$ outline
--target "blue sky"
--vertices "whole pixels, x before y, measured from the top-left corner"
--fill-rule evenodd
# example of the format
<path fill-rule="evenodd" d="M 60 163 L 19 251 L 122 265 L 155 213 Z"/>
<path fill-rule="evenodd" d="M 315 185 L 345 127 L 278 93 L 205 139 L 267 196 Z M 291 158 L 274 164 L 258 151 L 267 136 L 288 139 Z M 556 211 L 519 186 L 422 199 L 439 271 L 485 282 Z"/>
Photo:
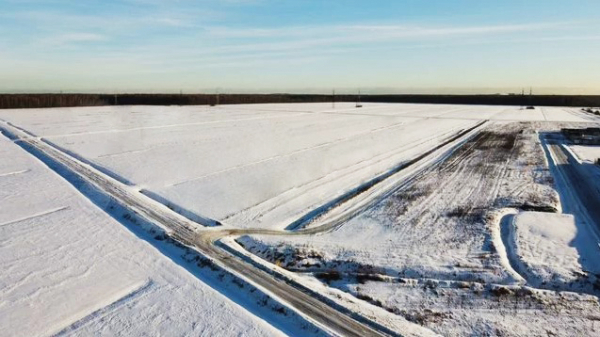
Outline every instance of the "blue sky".
<path fill-rule="evenodd" d="M 407 92 L 477 93 L 517 91 L 530 85 L 539 93 L 600 93 L 600 0 L 505 0 L 501 1 L 475 0 L 320 1 L 306 0 L 178 0 L 88 0 L 84 1 L 48 0 L 0 0 L 0 92 L 7 92 L 202 92 L 218 90 L 224 92 L 299 92 L 353 91 L 401 93 Z"/>

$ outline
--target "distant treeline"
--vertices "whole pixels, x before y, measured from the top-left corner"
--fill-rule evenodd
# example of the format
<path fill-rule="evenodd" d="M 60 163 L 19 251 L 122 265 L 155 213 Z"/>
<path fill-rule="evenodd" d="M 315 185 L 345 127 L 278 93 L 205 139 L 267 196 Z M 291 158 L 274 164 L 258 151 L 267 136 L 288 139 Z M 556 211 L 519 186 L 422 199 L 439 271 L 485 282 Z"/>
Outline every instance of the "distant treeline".
<path fill-rule="evenodd" d="M 228 104 L 283 103 L 332 102 L 354 102 L 358 99 L 356 95 L 336 95 L 296 94 L 153 94 L 120 94 L 116 95 L 102 94 L 0 94 L 0 109 L 91 106 L 118 105 L 205 105 Z M 593 96 L 587 95 L 537 95 L 531 96 L 513 95 L 414 95 L 361 95 L 361 102 L 421 103 L 446 104 L 514 105 L 599 107 L 600 103 L 600 95 Z"/>

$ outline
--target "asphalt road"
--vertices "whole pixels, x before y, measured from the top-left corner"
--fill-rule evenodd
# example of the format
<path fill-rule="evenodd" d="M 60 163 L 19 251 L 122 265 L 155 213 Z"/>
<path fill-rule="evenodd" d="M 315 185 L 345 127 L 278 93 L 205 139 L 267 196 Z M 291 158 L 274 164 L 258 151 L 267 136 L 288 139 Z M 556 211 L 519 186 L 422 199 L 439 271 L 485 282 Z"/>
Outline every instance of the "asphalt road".
<path fill-rule="evenodd" d="M 597 233 L 600 233 L 600 192 L 598 189 L 598 184 L 594 182 L 596 178 L 592 174 L 591 170 L 596 168 L 590 167 L 592 164 L 580 164 L 562 146 L 551 141 L 547 146 L 554 159 L 556 167 L 561 173 L 572 194 L 578 200 L 576 200 L 584 209 L 588 216 L 589 220 L 594 222 L 591 225 L 595 226 Z"/>

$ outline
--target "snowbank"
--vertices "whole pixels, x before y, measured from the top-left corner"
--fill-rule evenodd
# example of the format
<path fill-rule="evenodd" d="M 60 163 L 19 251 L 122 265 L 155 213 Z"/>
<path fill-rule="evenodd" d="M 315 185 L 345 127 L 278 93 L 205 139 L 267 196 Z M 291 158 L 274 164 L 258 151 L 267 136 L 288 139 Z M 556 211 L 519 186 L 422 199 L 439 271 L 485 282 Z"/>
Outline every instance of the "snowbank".
<path fill-rule="evenodd" d="M 569 147 L 576 155 L 580 160 L 589 163 L 595 163 L 600 157 L 600 146 L 573 145 L 569 146 Z"/>
<path fill-rule="evenodd" d="M 573 215 L 533 212 L 522 212 L 514 217 L 513 221 L 514 231 L 509 237 L 509 244 L 515 249 L 514 253 L 521 262 L 528 281 L 535 286 L 543 285 L 563 289 L 582 287 L 589 283 L 587 268 L 582 265 L 582 259 L 591 256 L 599 256 L 600 251 L 592 240 L 588 240 L 587 236 L 583 237 Z"/>

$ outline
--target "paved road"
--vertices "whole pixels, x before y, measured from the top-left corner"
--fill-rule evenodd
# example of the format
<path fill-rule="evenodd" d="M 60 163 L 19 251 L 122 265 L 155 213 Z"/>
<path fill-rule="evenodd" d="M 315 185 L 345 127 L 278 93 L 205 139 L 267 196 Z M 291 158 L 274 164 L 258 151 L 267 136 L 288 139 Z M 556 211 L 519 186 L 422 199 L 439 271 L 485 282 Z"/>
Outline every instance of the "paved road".
<path fill-rule="evenodd" d="M 550 140 L 548 144 L 548 149 L 552 154 L 556 167 L 561 173 L 561 174 L 577 202 L 583 207 L 588 216 L 589 220 L 593 222 L 591 225 L 597 229 L 597 233 L 600 233 L 600 194 L 597 183 L 593 182 L 597 179 L 593 176 L 591 164 L 581 164 L 575 160 L 568 151 L 554 141 Z"/>

